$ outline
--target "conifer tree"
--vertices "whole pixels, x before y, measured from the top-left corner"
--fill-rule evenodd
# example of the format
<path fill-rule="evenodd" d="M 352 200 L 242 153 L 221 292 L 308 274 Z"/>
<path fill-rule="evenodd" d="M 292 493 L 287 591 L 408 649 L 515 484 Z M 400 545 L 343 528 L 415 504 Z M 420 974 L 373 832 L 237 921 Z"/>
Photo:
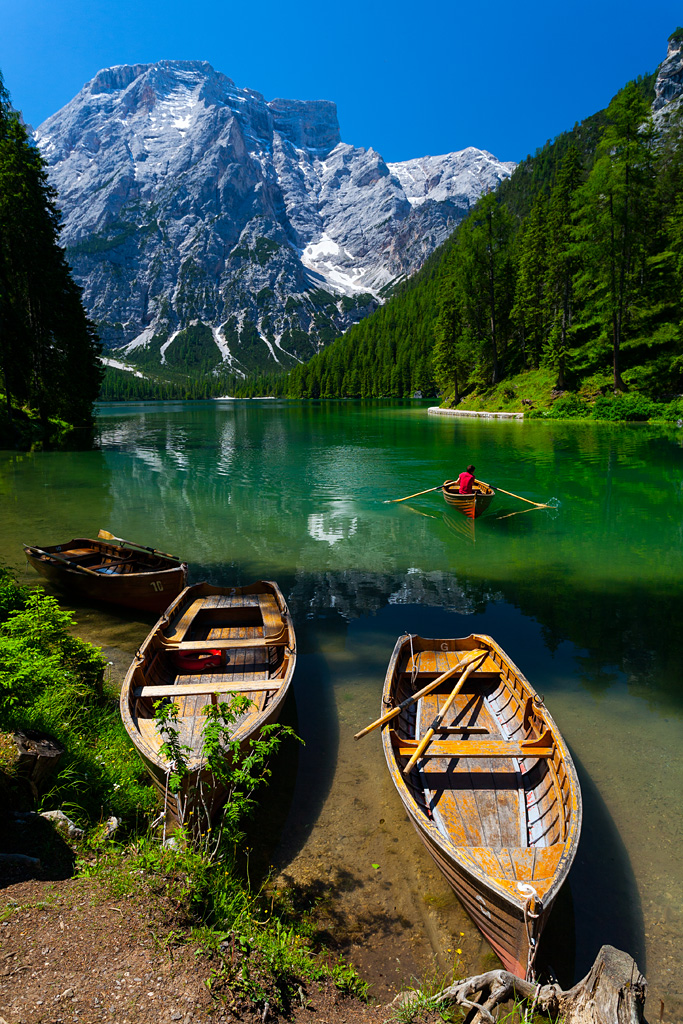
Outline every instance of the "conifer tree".
<path fill-rule="evenodd" d="M 479 348 L 492 384 L 498 383 L 501 378 L 501 361 L 502 351 L 509 332 L 509 319 L 514 297 L 514 270 L 510 248 L 513 226 L 512 217 L 506 209 L 498 203 L 494 194 L 489 194 L 481 200 L 461 227 L 458 234 L 457 245 L 460 251 L 456 262 L 457 286 L 462 294 L 460 305 L 464 336 L 472 349 Z"/>
<path fill-rule="evenodd" d="M 525 363 L 532 367 L 538 367 L 542 348 L 548 334 L 549 305 L 548 300 L 548 266 L 547 239 L 548 201 L 545 192 L 541 191 L 537 196 L 522 231 L 519 246 L 515 300 L 511 314 L 511 318 L 517 329 L 521 345 L 521 352 Z"/>
<path fill-rule="evenodd" d="M 611 342 L 613 383 L 615 390 L 627 390 L 621 375 L 620 354 L 625 332 L 636 311 L 637 302 L 642 295 L 649 240 L 648 235 L 649 214 L 654 187 L 653 133 L 648 107 L 635 83 L 631 82 L 614 99 L 607 110 L 609 122 L 603 133 L 593 168 L 586 182 L 577 192 L 575 235 L 582 266 L 575 281 L 585 305 L 584 320 L 597 323 L 603 337 Z"/>
<path fill-rule="evenodd" d="M 100 347 L 93 327 L 85 316 L 80 296 L 59 243 L 60 217 L 55 204 L 56 194 L 48 182 L 44 162 L 37 149 L 30 143 L 26 129 L 11 106 L 0 77 L 0 363 L 7 408 L 11 411 L 12 399 L 38 411 L 46 443 L 49 435 L 49 417 L 59 417 L 81 429 L 92 428 L 92 405 L 98 395 L 103 372 L 98 358 Z"/>
<path fill-rule="evenodd" d="M 549 201 L 547 223 L 547 260 L 548 264 L 547 293 L 549 308 L 549 329 L 545 347 L 544 358 L 557 372 L 557 384 L 560 389 L 565 387 L 569 345 L 568 334 L 572 325 L 574 306 L 573 282 L 577 269 L 577 258 L 573 247 L 572 220 L 574 196 L 583 179 L 583 170 L 578 150 L 575 145 L 570 145 L 559 167 L 552 189 Z"/>

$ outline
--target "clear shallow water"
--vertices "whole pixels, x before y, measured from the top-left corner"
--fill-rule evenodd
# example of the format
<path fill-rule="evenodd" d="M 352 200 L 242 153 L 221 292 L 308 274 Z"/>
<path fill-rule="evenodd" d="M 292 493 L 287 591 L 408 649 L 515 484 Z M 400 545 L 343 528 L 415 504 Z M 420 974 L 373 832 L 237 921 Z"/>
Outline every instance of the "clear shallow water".
<path fill-rule="evenodd" d="M 292 405 L 270 402 L 107 406 L 100 410 L 101 449 L 88 453 L 0 454 L 0 534 L 7 559 L 27 579 L 20 542 L 53 543 L 105 529 L 186 557 L 194 580 L 235 583 L 270 577 L 279 580 L 295 617 L 300 655 L 289 714 L 306 742 L 295 765 L 284 769 L 277 813 L 269 813 L 269 850 L 276 869 L 312 891 L 333 891 L 340 916 L 330 914 L 329 931 L 368 973 L 379 997 L 400 979 L 459 961 L 466 970 L 483 966 L 487 950 L 412 835 L 386 771 L 377 735 L 354 744 L 353 733 L 377 715 L 384 670 L 397 635 L 407 629 L 429 636 L 492 633 L 541 692 L 576 756 L 585 802 L 584 835 L 567 891 L 558 902 L 545 943 L 546 955 L 564 982 L 585 972 L 603 941 L 631 951 L 649 978 L 651 1008 L 665 1002 L 665 1021 L 683 1018 L 683 998 L 675 974 L 683 932 L 682 818 L 683 802 L 683 640 L 680 621 L 683 590 L 683 432 L 642 426 L 468 422 L 427 416 L 425 407 L 345 403 Z M 474 523 L 447 508 L 437 492 L 391 506 L 383 501 L 439 484 L 471 462 L 480 477 L 538 502 L 557 497 L 560 508 L 548 513 L 499 494 L 487 515 Z M 118 679 L 151 624 L 145 619 L 99 609 L 76 608 L 82 634 L 106 647 Z"/>

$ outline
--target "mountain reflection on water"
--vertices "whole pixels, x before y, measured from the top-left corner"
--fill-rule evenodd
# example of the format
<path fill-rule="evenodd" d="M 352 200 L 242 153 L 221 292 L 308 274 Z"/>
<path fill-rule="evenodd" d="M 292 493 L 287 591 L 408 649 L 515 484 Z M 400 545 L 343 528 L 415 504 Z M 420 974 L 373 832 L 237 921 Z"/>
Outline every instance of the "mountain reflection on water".
<path fill-rule="evenodd" d="M 407 630 L 431 637 L 491 633 L 541 692 L 577 759 L 585 798 L 584 834 L 576 863 L 548 934 L 547 956 L 564 981 L 575 954 L 554 940 L 576 930 L 575 972 L 581 975 L 603 941 L 620 944 L 647 966 L 652 1004 L 682 1007 L 673 982 L 683 931 L 683 884 L 679 864 L 683 815 L 682 696 L 683 637 L 679 622 L 683 583 L 683 431 L 646 426 L 524 422 L 460 422 L 427 416 L 424 407 L 353 403 L 234 402 L 108 407 L 100 411 L 101 447 L 90 453 L 0 454 L 0 534 L 15 566 L 22 568 L 20 542 L 46 543 L 95 534 L 99 527 L 182 556 L 191 564 L 191 578 L 231 584 L 276 578 L 286 595 L 296 623 L 299 655 L 291 714 L 304 741 L 271 819 L 270 857 L 277 870 L 312 891 L 334 887 L 342 920 L 355 921 L 347 952 L 367 968 L 380 992 L 380 963 L 398 943 L 407 972 L 423 970 L 428 946 L 444 958 L 454 928 L 466 932 L 465 967 L 480 967 L 477 939 L 406 832 L 376 736 L 355 745 L 352 734 L 377 716 L 383 676 L 396 636 Z M 480 477 L 539 503 L 557 498 L 557 510 L 529 510 L 519 501 L 499 493 L 487 514 L 474 522 L 446 508 L 438 491 L 398 504 L 383 503 L 450 479 L 472 461 Z M 80 629 L 123 665 L 134 652 L 151 623 L 105 610 L 78 608 Z"/>

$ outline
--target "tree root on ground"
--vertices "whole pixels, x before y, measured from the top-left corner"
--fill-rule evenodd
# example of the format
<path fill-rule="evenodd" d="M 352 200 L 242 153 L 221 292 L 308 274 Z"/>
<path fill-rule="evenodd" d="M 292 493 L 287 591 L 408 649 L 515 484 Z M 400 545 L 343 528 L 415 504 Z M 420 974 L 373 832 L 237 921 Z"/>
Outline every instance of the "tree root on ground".
<path fill-rule="evenodd" d="M 484 1021 L 488 1024 L 495 1024 L 493 1009 L 515 998 L 525 1001 L 536 1010 L 554 1018 L 561 1017 L 564 1024 L 645 1024 L 643 1009 L 648 984 L 634 961 L 627 953 L 606 945 L 601 948 L 591 969 L 586 977 L 570 989 L 564 990 L 557 984 L 539 984 L 525 981 L 504 970 L 497 970 L 466 978 L 442 990 L 430 1000 L 435 1007 L 445 1003 L 455 1004 L 470 1010 L 467 1022 Z M 419 997 L 417 993 L 401 993 L 393 1003 L 406 1006 Z"/>

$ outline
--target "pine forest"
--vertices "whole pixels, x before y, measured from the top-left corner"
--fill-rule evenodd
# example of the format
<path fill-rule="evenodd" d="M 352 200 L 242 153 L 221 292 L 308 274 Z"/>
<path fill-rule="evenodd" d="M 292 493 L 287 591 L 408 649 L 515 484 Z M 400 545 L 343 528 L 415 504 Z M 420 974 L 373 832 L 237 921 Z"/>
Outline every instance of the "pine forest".
<path fill-rule="evenodd" d="M 99 341 L 82 307 L 80 290 L 74 282 L 59 239 L 60 223 L 56 194 L 48 182 L 44 162 L 17 113 L 12 108 L 0 76 L 0 379 L 4 398 L 0 412 L 0 438 L 3 447 L 70 445 L 86 448 L 93 433 L 93 404 L 99 393 L 102 376 Z"/>

